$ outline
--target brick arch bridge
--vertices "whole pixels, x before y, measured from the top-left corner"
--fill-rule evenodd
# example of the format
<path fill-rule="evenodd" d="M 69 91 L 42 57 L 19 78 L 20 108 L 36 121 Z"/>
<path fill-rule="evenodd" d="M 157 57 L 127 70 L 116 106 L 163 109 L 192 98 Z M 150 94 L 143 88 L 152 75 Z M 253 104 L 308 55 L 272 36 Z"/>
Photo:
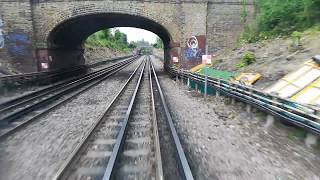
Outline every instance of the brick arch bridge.
<path fill-rule="evenodd" d="M 210 53 L 216 53 L 223 50 L 228 47 L 232 46 L 238 36 L 242 30 L 241 17 L 240 15 L 244 8 L 248 11 L 248 18 L 249 22 L 253 18 L 254 10 L 254 5 L 250 0 L 244 6 L 241 0 L 165 0 L 83 0 L 0 0 L 0 61 L 7 63 L 24 72 L 33 71 L 39 71 L 39 62 L 48 62 L 52 69 L 71 66 L 84 63 L 82 56 L 83 50 L 81 44 L 89 35 L 101 29 L 115 27 L 136 27 L 148 30 L 153 32 L 163 39 L 165 46 L 165 58 L 169 64 L 172 56 L 178 56 L 181 61 L 182 67 L 188 68 L 201 62 L 199 58 L 205 51 L 205 46 L 207 45 Z"/>

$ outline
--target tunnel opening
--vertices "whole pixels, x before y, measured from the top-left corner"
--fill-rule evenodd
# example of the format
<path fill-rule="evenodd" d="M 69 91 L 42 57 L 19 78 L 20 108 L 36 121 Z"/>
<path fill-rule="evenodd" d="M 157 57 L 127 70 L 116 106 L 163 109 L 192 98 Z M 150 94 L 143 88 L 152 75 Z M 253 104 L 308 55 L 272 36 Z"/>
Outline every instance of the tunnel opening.
<path fill-rule="evenodd" d="M 102 13 L 98 14 L 91 14 L 73 18 L 62 22 L 53 29 L 50 33 L 47 40 L 48 52 L 48 59 L 49 69 L 56 69 L 70 67 L 83 64 L 86 62 L 83 56 L 84 52 L 84 48 L 83 45 L 86 39 L 91 35 L 101 30 L 106 29 L 118 27 L 131 27 L 143 29 L 152 32 L 161 38 L 163 42 L 164 48 L 164 59 L 170 59 L 170 46 L 172 38 L 168 31 L 161 25 L 147 18 L 139 16 L 126 14 L 114 13 Z M 43 59 L 40 58 L 40 64 Z"/>

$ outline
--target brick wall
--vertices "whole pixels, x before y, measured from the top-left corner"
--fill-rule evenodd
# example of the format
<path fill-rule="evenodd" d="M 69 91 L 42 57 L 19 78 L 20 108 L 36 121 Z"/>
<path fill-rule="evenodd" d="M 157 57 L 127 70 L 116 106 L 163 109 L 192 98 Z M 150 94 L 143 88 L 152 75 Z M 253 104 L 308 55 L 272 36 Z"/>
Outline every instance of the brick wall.
<path fill-rule="evenodd" d="M 166 59 L 170 59 L 172 55 L 179 55 L 182 60 L 186 60 L 185 55 L 186 42 L 194 36 L 201 37 L 205 37 L 209 48 L 209 52 L 215 52 L 220 51 L 232 46 L 235 42 L 242 30 L 240 15 L 242 9 L 241 0 L 146 0 L 58 0 L 0 0 L 0 17 L 4 24 L 2 26 L 0 20 L 0 28 L 4 38 L 4 46 L 1 48 L 1 33 L 0 36 L 0 63 L 6 63 L 11 65 L 16 68 L 26 72 L 36 70 L 37 64 L 35 59 L 47 61 L 50 60 L 49 55 L 54 52 L 52 44 L 48 42 L 49 36 L 53 29 L 64 23 L 70 22 L 75 18 L 85 16 L 90 14 L 113 13 L 122 13 L 145 18 L 159 24 L 167 30 L 171 39 L 169 48 L 167 46 L 165 55 Z M 53 60 L 64 55 L 68 56 L 66 50 L 54 54 Z M 76 49 L 70 50 L 70 57 L 78 57 L 77 52 L 82 52 Z M 81 61 L 75 60 L 68 63 L 61 63 L 61 66 L 72 65 Z M 251 0 L 248 6 L 250 16 L 253 11 L 253 6 Z M 58 60 L 54 63 L 55 67 L 59 67 L 57 63 L 65 61 Z M 188 55 L 195 53 L 190 51 Z M 200 50 L 203 54 L 204 49 Z M 202 46 L 206 45 L 201 42 Z"/>
<path fill-rule="evenodd" d="M 30 3 L 30 1 L 24 0 L 18 1 L 0 1 L 0 22 L 1 20 L 0 33 L 0 66 L 7 68 L 14 69 L 18 71 L 30 72 L 31 71 L 36 71 L 35 66 L 35 62 L 33 56 L 33 34 L 32 13 Z"/>
<path fill-rule="evenodd" d="M 227 4 L 229 3 L 222 4 L 208 3 L 207 30 L 207 41 L 209 48 L 210 53 L 216 53 L 232 47 L 236 42 L 240 35 L 243 30 L 243 25 L 241 21 L 241 13 L 243 9 L 243 5 L 239 4 Z M 254 12 L 254 5 L 247 5 L 246 8 L 248 12 L 248 21 L 252 21 Z"/>

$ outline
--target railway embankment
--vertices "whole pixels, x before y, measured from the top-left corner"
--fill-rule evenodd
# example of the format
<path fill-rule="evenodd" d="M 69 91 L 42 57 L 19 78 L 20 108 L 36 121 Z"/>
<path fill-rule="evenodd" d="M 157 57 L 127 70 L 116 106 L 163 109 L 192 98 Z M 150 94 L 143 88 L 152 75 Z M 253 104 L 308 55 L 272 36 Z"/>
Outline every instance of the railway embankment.
<path fill-rule="evenodd" d="M 318 25 L 301 33 L 300 36 L 299 45 L 296 45 L 296 39 L 292 37 L 287 37 L 271 39 L 243 45 L 227 51 L 220 55 L 215 59 L 217 63 L 214 67 L 215 69 L 236 72 L 253 72 L 262 74 L 262 79 L 255 84 L 256 87 L 263 89 L 271 85 L 287 74 L 301 67 L 303 63 L 315 56 L 320 54 L 320 30 Z M 255 58 L 255 62 L 247 66 L 239 67 L 242 58 L 249 53 L 253 54 Z"/>
<path fill-rule="evenodd" d="M 186 85 L 182 85 L 169 78 L 163 71 L 160 60 L 155 60 L 161 84 L 168 100 L 169 107 L 171 110 L 174 122 L 180 136 L 192 169 L 196 179 L 310 179 L 315 180 L 319 176 L 320 152 L 316 149 L 308 148 L 304 143 L 303 138 L 299 138 L 300 131 L 293 127 L 287 126 L 277 122 L 274 126 L 266 128 L 265 123 L 266 115 L 260 112 L 247 113 L 244 104 L 238 101 L 234 106 L 225 98 L 220 98 L 210 97 L 205 102 L 202 95 L 195 91 L 189 90 Z"/>

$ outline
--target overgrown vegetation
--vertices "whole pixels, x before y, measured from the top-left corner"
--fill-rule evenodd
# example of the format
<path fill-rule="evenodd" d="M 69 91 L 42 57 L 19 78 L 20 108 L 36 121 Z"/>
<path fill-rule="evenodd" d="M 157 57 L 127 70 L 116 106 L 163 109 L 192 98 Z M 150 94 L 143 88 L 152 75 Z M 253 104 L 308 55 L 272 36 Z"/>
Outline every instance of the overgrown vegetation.
<path fill-rule="evenodd" d="M 158 37 L 156 40 L 155 44 L 151 44 L 143 39 L 135 42 L 132 42 L 128 43 L 126 34 L 121 32 L 117 30 L 113 33 L 112 34 L 111 29 L 106 29 L 97 32 L 88 37 L 84 44 L 87 47 L 105 47 L 110 49 L 117 50 L 124 52 L 128 52 L 133 50 L 134 49 L 135 49 L 142 54 L 152 54 L 152 48 L 163 49 L 164 47 L 163 41 Z"/>
<path fill-rule="evenodd" d="M 86 41 L 85 42 L 85 46 L 88 47 L 106 47 L 111 49 L 118 50 L 124 52 L 128 52 L 131 50 L 136 48 L 137 46 L 135 42 L 132 42 L 128 43 L 127 40 L 127 35 L 117 30 L 112 34 L 110 29 L 105 29 L 107 30 L 102 30 L 95 33 L 88 37 Z"/>
<path fill-rule="evenodd" d="M 164 45 L 162 40 L 158 37 L 157 36 L 156 42 L 153 46 L 158 49 L 164 49 Z"/>
<path fill-rule="evenodd" d="M 240 63 L 235 66 L 238 68 L 240 68 L 245 67 L 255 62 L 256 62 L 256 58 L 254 54 L 255 53 L 249 52 L 248 52 L 244 54 L 242 58 Z"/>
<path fill-rule="evenodd" d="M 132 49 L 137 49 L 141 52 L 139 53 L 148 54 L 152 54 L 152 46 L 155 48 L 159 49 L 163 49 L 164 47 L 162 40 L 158 37 L 156 43 L 151 45 L 148 41 L 146 41 L 143 39 L 139 41 L 133 42 L 128 43 L 127 36 L 127 35 L 117 30 L 113 33 L 112 33 L 110 29 L 106 29 L 97 32 L 88 37 L 84 44 L 86 48 L 87 47 L 103 47 L 124 52 L 128 52 L 134 50 Z"/>
<path fill-rule="evenodd" d="M 320 0 L 255 0 L 256 11 L 257 13 L 256 22 L 252 24 L 248 25 L 247 22 L 247 14 L 246 5 L 243 6 L 243 10 L 241 14 L 242 20 L 245 27 L 245 31 L 241 38 L 241 43 L 250 43 L 278 36 L 289 36 L 295 31 L 302 31 L 315 25 L 320 22 Z M 243 1 L 244 5 L 245 3 L 248 1 L 244 0 Z"/>
<path fill-rule="evenodd" d="M 291 35 L 292 40 L 293 44 L 292 42 L 292 48 L 296 50 L 298 50 L 301 45 L 301 43 L 302 33 L 297 31 L 294 31 Z"/>

